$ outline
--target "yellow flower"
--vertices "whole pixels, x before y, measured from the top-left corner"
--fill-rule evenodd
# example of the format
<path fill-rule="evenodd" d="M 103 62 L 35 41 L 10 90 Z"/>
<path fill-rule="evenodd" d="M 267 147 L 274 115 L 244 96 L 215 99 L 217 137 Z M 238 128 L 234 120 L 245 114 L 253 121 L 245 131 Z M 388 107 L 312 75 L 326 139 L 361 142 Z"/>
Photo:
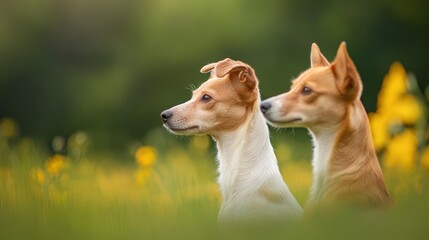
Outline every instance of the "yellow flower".
<path fill-rule="evenodd" d="M 429 172 L 429 146 L 427 146 L 423 152 L 422 155 L 422 165 L 425 170 Z"/>
<path fill-rule="evenodd" d="M 18 127 L 16 123 L 13 119 L 9 118 L 4 118 L 0 120 L 0 136 L 2 136 L 6 138 L 11 138 L 17 135 L 18 129 Z"/>
<path fill-rule="evenodd" d="M 54 175 L 58 175 L 59 171 L 63 169 L 66 165 L 66 161 L 64 156 L 60 154 L 56 154 L 49 159 L 48 160 L 45 165 L 46 165 L 46 169 L 50 174 Z"/>
<path fill-rule="evenodd" d="M 379 151 L 384 147 L 389 138 L 388 127 L 388 116 L 377 113 L 370 113 L 368 117 L 369 117 L 371 128 L 372 135 L 374 143 L 375 148 L 378 152 Z"/>
<path fill-rule="evenodd" d="M 139 166 L 144 167 L 149 167 L 153 165 L 156 160 L 157 156 L 157 152 L 155 148 L 151 146 L 141 146 L 136 150 L 135 155 L 136 160 Z"/>
<path fill-rule="evenodd" d="M 417 154 L 417 147 L 418 143 L 416 133 L 414 130 L 408 129 L 398 135 L 392 138 L 390 142 L 386 145 L 386 152 L 384 156 L 384 161 L 385 167 L 397 169 L 407 171 L 413 170 Z"/>
<path fill-rule="evenodd" d="M 392 120 L 396 120 L 401 122 L 405 124 L 415 124 L 422 115 L 422 109 L 420 104 L 418 100 L 414 96 L 410 94 L 406 94 L 397 101 L 392 109 Z"/>
<path fill-rule="evenodd" d="M 398 62 L 394 62 L 391 66 L 388 73 L 385 77 L 383 81 L 382 87 L 379 93 L 378 98 L 378 110 L 384 111 L 387 109 L 395 107 L 395 103 L 399 97 L 406 93 L 407 89 L 407 74 L 403 66 Z"/>

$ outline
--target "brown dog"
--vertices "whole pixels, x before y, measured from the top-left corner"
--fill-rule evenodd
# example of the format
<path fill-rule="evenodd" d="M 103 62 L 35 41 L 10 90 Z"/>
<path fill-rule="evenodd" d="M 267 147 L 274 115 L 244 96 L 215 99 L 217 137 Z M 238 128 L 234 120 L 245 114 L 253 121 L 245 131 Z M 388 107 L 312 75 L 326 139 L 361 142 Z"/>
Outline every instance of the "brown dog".
<path fill-rule="evenodd" d="M 304 127 L 308 128 L 313 138 L 314 150 L 312 163 L 313 167 L 313 180 L 309 205 L 344 202 L 357 202 L 361 205 L 376 206 L 388 205 L 391 201 L 384 182 L 383 176 L 372 141 L 369 122 L 366 112 L 360 98 L 362 90 L 362 83 L 358 72 L 346 49 L 346 45 L 343 41 L 339 47 L 335 60 L 331 65 L 322 54 L 316 44 L 312 44 L 311 59 L 311 67 L 292 82 L 292 86 L 289 92 L 271 98 L 261 103 L 261 109 L 269 123 L 276 127 Z"/>

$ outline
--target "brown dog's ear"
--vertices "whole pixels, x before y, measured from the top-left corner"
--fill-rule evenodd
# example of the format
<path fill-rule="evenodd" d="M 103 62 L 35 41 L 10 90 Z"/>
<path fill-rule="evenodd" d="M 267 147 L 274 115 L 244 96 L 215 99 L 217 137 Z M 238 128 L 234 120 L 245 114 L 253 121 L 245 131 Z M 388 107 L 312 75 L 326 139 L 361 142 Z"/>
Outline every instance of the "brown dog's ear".
<path fill-rule="evenodd" d="M 311 54 L 310 58 L 311 62 L 311 67 L 329 66 L 330 65 L 329 62 L 324 56 L 321 52 L 317 44 L 315 43 L 313 43 L 311 49 Z"/>
<path fill-rule="evenodd" d="M 256 79 L 255 74 L 252 68 L 246 64 L 240 61 L 235 61 L 228 58 L 225 59 L 217 63 L 214 70 L 216 76 L 220 78 L 224 77 L 228 74 L 238 73 L 236 76 L 240 82 L 246 84 L 247 87 L 251 89 L 255 88 L 257 84 L 257 80 Z"/>
<path fill-rule="evenodd" d="M 335 59 L 331 66 L 336 79 L 336 85 L 341 94 L 343 94 L 348 100 L 353 101 L 360 98 L 362 90 L 362 83 L 358 72 L 354 64 L 347 51 L 346 44 L 344 41 L 340 45 Z"/>

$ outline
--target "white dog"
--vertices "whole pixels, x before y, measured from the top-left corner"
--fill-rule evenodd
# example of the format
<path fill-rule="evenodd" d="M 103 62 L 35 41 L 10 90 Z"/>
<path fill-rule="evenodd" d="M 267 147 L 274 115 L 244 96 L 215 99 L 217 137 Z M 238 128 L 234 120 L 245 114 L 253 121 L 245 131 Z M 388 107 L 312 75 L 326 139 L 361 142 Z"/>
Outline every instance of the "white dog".
<path fill-rule="evenodd" d="M 269 131 L 259 107 L 260 101 L 258 82 L 253 69 L 243 62 L 226 59 L 215 63 L 208 64 L 200 70 L 204 73 L 211 72 L 210 78 L 197 89 L 193 91 L 192 97 L 189 101 L 162 112 L 161 117 L 166 128 L 174 134 L 187 135 L 194 135 L 209 134 L 216 142 L 218 151 L 219 173 L 218 181 L 222 196 L 222 202 L 219 217 L 220 222 L 231 221 L 246 221 L 280 219 L 295 219 L 301 216 L 302 209 L 284 182 L 280 173 L 274 151 L 270 143 Z"/>

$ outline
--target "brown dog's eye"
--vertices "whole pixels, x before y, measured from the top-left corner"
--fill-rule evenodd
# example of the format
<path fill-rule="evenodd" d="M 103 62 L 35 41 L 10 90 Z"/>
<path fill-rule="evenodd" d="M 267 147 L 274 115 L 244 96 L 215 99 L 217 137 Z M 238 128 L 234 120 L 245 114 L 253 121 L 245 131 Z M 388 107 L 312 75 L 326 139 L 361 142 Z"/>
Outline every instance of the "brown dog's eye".
<path fill-rule="evenodd" d="M 208 102 L 212 99 L 211 96 L 210 96 L 206 94 L 205 93 L 201 99 L 202 102 Z"/>
<path fill-rule="evenodd" d="M 312 89 L 311 89 L 308 87 L 304 87 L 301 92 L 302 95 L 308 95 L 312 93 L 313 92 Z"/>

